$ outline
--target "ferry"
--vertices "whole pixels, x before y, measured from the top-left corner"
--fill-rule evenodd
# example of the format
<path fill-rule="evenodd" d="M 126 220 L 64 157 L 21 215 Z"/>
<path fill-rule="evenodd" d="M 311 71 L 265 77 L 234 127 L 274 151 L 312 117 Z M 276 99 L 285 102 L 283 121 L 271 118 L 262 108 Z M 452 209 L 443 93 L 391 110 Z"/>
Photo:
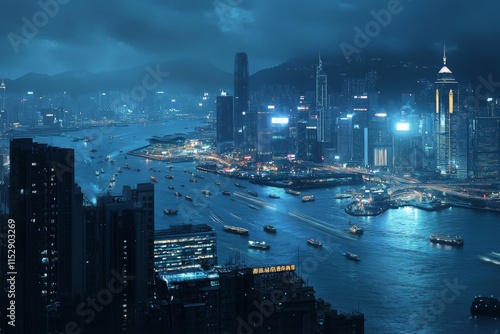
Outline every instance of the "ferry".
<path fill-rule="evenodd" d="M 208 196 L 212 194 L 211 193 L 209 190 L 203 189 L 205 190 L 201 190 L 201 193 Z"/>
<path fill-rule="evenodd" d="M 178 210 L 172 209 L 164 209 L 164 214 L 170 215 L 174 215 L 177 214 Z"/>
<path fill-rule="evenodd" d="M 308 240 L 307 238 L 307 243 L 312 246 L 315 247 L 322 247 L 322 242 L 318 240 L 310 238 Z"/>
<path fill-rule="evenodd" d="M 335 198 L 338 199 L 344 199 L 351 198 L 352 196 L 351 194 L 347 194 L 343 193 L 345 194 L 339 194 L 335 195 Z"/>
<path fill-rule="evenodd" d="M 360 260 L 359 256 L 353 253 L 351 253 L 347 251 L 345 251 L 343 255 L 349 259 L 355 261 L 355 262 L 359 262 Z"/>
<path fill-rule="evenodd" d="M 157 178 L 154 176 L 150 176 L 150 180 L 153 182 L 158 182 Z"/>
<path fill-rule="evenodd" d="M 293 189 L 288 188 L 284 191 L 287 193 L 292 195 L 299 196 L 302 194 L 298 191 L 293 190 Z"/>
<path fill-rule="evenodd" d="M 266 250 L 270 248 L 270 245 L 263 241 L 248 241 L 248 247 L 253 248 Z"/>
<path fill-rule="evenodd" d="M 459 246 L 463 246 L 464 240 L 459 235 L 453 236 L 443 234 L 435 233 L 430 235 L 430 239 L 429 237 L 430 242 L 441 244 Z"/>
<path fill-rule="evenodd" d="M 275 194 L 269 194 L 268 196 L 269 198 L 278 199 L 280 198 L 280 196 Z"/>
<path fill-rule="evenodd" d="M 310 195 L 306 196 L 303 196 L 302 198 L 302 202 L 306 202 L 315 201 L 315 199 L 314 195 Z"/>
<path fill-rule="evenodd" d="M 265 225 L 264 227 L 264 231 L 270 233 L 275 234 L 277 231 L 275 227 L 271 225 Z"/>
<path fill-rule="evenodd" d="M 470 308 L 470 312 L 472 316 L 481 316 L 499 318 L 500 316 L 500 301 L 497 299 L 492 297 L 486 297 L 478 296 L 474 298 L 474 299 Z"/>
<path fill-rule="evenodd" d="M 231 194 L 230 191 L 224 190 L 223 189 L 222 194 L 225 195 L 229 196 Z"/>
<path fill-rule="evenodd" d="M 191 196 L 187 195 L 186 194 L 185 199 L 189 201 L 193 201 L 193 198 Z"/>
<path fill-rule="evenodd" d="M 245 236 L 249 235 L 249 231 L 246 229 L 239 227 L 234 226 L 224 225 L 224 231 L 227 232 L 236 234 L 245 235 Z"/>
<path fill-rule="evenodd" d="M 100 174 L 98 170 L 96 170 L 95 173 L 96 176 L 100 176 L 98 175 Z"/>

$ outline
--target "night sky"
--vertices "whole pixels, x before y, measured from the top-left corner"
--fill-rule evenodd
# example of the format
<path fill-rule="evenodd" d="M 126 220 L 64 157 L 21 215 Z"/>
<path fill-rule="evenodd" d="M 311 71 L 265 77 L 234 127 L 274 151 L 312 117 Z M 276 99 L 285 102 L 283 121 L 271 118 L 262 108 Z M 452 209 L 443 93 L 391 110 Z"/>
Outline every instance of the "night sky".
<path fill-rule="evenodd" d="M 159 62 L 178 59 L 206 59 L 225 71 L 232 71 L 234 53 L 241 51 L 248 52 L 251 72 L 278 65 L 291 58 L 320 51 L 325 54 L 342 57 L 341 43 L 355 47 L 360 53 L 435 58 L 446 41 L 450 61 L 455 54 L 467 63 L 476 62 L 482 66 L 477 72 L 488 70 L 486 66 L 494 66 L 500 52 L 499 35 L 500 2 L 491 0 L 388 0 L 318 0 L 314 1 L 266 0 L 221 0 L 209 1 L 177 0 L 162 1 L 158 0 L 133 1 L 125 0 L 52 0 L 22 1 L 2 1 L 0 5 L 0 65 L 0 77 L 14 79 L 30 72 L 53 74 L 69 70 L 105 71 L 136 66 L 151 62 Z M 356 27 L 363 31 L 371 27 L 369 40 L 355 46 Z M 382 15 L 383 24 L 375 23 L 374 13 L 390 13 L 390 18 Z"/>

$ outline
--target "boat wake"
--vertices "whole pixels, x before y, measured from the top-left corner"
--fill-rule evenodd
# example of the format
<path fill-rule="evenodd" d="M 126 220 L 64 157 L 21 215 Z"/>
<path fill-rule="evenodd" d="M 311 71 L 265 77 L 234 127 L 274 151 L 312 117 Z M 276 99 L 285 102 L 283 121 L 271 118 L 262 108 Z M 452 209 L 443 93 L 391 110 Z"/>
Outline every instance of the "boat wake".
<path fill-rule="evenodd" d="M 486 256 L 481 255 L 477 257 L 484 262 L 489 263 L 500 266 L 500 253 L 494 252 L 489 252 L 491 253 Z"/>
<path fill-rule="evenodd" d="M 350 235 L 348 235 L 344 232 L 333 228 L 331 227 L 325 222 L 310 216 L 295 212 L 289 212 L 289 215 L 303 221 L 308 223 L 316 227 L 321 230 L 326 231 L 340 238 L 342 238 L 350 240 L 357 240 L 356 238 Z"/>

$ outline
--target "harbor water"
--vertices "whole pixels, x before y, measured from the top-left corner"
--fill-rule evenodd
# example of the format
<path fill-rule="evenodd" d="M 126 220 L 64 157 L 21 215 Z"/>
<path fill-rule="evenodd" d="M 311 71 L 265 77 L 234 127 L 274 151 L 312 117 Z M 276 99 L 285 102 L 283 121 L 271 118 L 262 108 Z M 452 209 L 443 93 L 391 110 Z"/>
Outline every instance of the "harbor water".
<path fill-rule="evenodd" d="M 101 193 L 121 194 L 121 186 L 147 182 L 155 175 L 155 229 L 166 229 L 172 224 L 205 223 L 216 229 L 219 265 L 231 259 L 255 267 L 283 264 L 296 264 L 298 271 L 308 283 L 314 287 L 316 294 L 341 312 L 359 311 L 365 314 L 365 333 L 500 333 L 500 320 L 484 318 L 476 319 L 470 317 L 469 309 L 474 296 L 482 294 L 500 297 L 500 266 L 482 261 L 480 257 L 495 252 L 500 253 L 500 213 L 451 207 L 440 211 L 426 211 L 411 207 L 392 209 L 374 217 L 351 217 L 344 210 L 350 199 L 335 199 L 336 195 L 353 188 L 342 187 L 302 190 L 301 197 L 286 193 L 284 189 L 255 185 L 243 180 L 237 180 L 197 171 L 195 162 L 170 163 L 131 156 L 125 152 L 145 146 L 149 137 L 193 130 L 201 122 L 184 120 L 172 120 L 165 123 L 151 124 L 134 124 L 124 127 L 97 128 L 70 132 L 63 136 L 35 137 L 34 141 L 61 147 L 75 148 L 76 182 L 80 185 L 85 196 L 92 201 Z M 463 247 L 431 244 L 428 237 L 433 233 L 460 235 L 464 240 Z M 249 230 L 249 237 L 223 232 L 223 224 L 242 227 Z M 264 241 L 272 246 L 267 250 L 251 249 L 247 247 L 248 240 Z M 365 229 L 362 236 L 353 236 L 347 232 L 351 222 Z M 322 248 L 314 248 L 305 241 L 309 238 L 319 239 L 323 244 Z M 342 255 L 347 250 L 360 256 L 360 262 L 352 261 Z M 74 137 L 94 136 L 96 140 L 88 142 L 73 141 Z M 268 224 L 275 225 L 277 234 L 266 233 L 262 227 Z M 315 195 L 315 201 L 301 202 L 302 195 Z M 178 215 L 164 215 L 163 209 L 178 209 Z M 231 191 L 231 196 L 222 195 L 221 190 Z M 256 191 L 258 196 L 249 196 L 247 191 Z M 113 176 L 119 166 L 124 172 Z M 184 195 L 190 195 L 194 201 L 186 201 Z M 109 155 L 116 162 L 110 163 L 105 157 Z M 116 180 L 110 189 L 110 179 L 114 176 Z M 269 198 L 268 194 L 276 194 L 280 198 Z M 204 189 L 210 191 L 211 195 L 201 194 Z M 174 196 L 175 191 L 181 192 L 182 197 Z M 127 162 L 132 169 L 123 169 Z M 183 171 L 189 169 L 196 177 Z M 164 177 L 168 174 L 173 175 L 172 180 Z M 237 181 L 242 187 L 234 186 Z"/>

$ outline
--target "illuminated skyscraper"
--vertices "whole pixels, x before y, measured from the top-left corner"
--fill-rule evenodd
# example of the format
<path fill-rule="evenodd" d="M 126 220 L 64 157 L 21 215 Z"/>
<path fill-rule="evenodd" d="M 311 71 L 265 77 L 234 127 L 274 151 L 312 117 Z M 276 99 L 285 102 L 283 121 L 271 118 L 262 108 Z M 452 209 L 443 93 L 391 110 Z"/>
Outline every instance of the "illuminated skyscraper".
<path fill-rule="evenodd" d="M 5 129 L 8 123 L 6 109 L 6 86 L 3 79 L 2 78 L 2 82 L 0 84 L 0 97 L 1 101 L 0 102 L 0 126 Z"/>
<path fill-rule="evenodd" d="M 217 120 L 216 135 L 217 153 L 222 153 L 230 149 L 232 145 L 233 137 L 233 97 L 228 95 L 225 91 L 222 91 L 220 96 L 217 96 L 216 101 L 216 114 Z"/>
<path fill-rule="evenodd" d="M 234 75 L 234 100 L 233 123 L 234 142 L 237 147 L 243 145 L 245 140 L 245 115 L 248 110 L 249 102 L 249 81 L 248 62 L 248 58 L 246 53 L 241 52 L 236 54 L 235 58 Z"/>
<path fill-rule="evenodd" d="M 320 56 L 319 61 L 316 71 L 316 111 L 318 119 L 317 131 L 318 138 L 318 142 L 324 144 L 328 139 L 326 135 L 327 130 L 325 126 L 326 117 L 326 113 L 328 109 L 328 98 L 327 77 L 326 73 L 322 70 L 322 61 Z"/>
<path fill-rule="evenodd" d="M 446 54 L 444 50 L 443 59 L 443 66 L 438 74 L 438 79 L 435 83 L 436 88 L 435 95 L 435 122 L 436 144 L 436 168 L 440 170 L 442 175 L 453 175 L 459 178 L 463 178 L 467 177 L 467 115 L 466 110 L 461 111 L 459 105 L 459 86 L 451 71 L 446 65 Z"/>

